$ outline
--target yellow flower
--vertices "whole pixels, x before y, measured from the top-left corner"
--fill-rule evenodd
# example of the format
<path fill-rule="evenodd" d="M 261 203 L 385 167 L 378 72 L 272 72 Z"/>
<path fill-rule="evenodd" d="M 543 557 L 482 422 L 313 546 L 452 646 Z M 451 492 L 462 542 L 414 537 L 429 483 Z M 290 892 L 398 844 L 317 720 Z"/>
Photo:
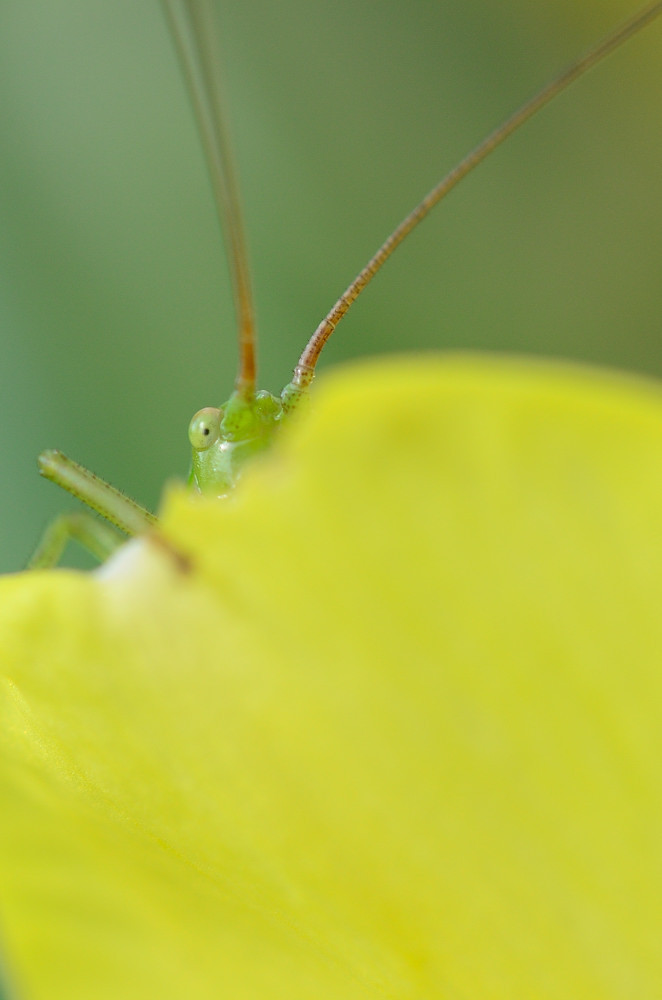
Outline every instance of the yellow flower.
<path fill-rule="evenodd" d="M 0 666 L 3 678 L 0 768 L 0 926 L 10 972 L 33 1000 L 182 1000 L 365 1000 L 369 998 L 499 1000 L 621 1000 L 659 995 L 662 971 L 662 395 L 648 383 L 568 367 L 431 357 L 348 369 L 319 387 L 312 412 L 247 474 L 233 500 L 222 505 L 170 491 L 159 537 L 132 543 L 96 575 L 59 571 L 7 578 L 0 589 Z"/>

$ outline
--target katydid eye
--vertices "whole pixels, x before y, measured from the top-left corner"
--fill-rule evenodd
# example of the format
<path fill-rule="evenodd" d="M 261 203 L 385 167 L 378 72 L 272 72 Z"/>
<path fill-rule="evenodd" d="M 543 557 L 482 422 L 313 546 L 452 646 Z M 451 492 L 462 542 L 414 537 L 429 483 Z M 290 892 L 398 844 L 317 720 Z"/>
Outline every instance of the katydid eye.
<path fill-rule="evenodd" d="M 222 411 L 212 407 L 206 407 L 197 412 L 192 419 L 189 426 L 189 439 L 193 448 L 198 451 L 203 451 L 210 447 L 219 437 Z"/>

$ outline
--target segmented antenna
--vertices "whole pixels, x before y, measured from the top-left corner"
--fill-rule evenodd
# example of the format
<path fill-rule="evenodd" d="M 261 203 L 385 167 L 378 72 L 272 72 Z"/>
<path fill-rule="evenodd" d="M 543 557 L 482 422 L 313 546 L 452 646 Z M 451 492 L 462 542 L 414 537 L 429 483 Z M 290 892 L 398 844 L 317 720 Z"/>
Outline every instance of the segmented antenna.
<path fill-rule="evenodd" d="M 227 251 L 238 325 L 239 361 L 236 389 L 248 399 L 254 394 L 256 375 L 256 334 L 249 268 L 236 175 L 226 130 L 215 20 L 209 0 L 161 0 L 172 33 L 189 90 L 203 143 Z"/>
<path fill-rule="evenodd" d="M 348 287 L 316 329 L 304 350 L 294 371 L 294 384 L 303 388 L 311 382 L 320 353 L 339 322 L 353 303 L 394 251 L 409 234 L 452 189 L 514 132 L 577 79 L 603 59 L 629 38 L 654 20 L 662 11 L 662 0 L 657 0 L 625 21 L 557 76 L 508 118 L 504 123 L 491 133 L 436 185 L 391 234 Z"/>

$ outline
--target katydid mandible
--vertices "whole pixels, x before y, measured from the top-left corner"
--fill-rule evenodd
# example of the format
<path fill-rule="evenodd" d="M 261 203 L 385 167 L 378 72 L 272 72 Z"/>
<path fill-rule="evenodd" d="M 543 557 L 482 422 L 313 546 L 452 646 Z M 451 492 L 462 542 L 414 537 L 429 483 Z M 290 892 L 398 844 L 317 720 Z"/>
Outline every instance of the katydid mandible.
<path fill-rule="evenodd" d="M 212 0 L 162 0 L 188 87 L 201 136 L 226 244 L 238 326 L 239 368 L 232 394 L 220 408 L 206 407 L 195 414 L 188 428 L 192 454 L 189 484 L 193 490 L 224 499 L 235 486 L 246 461 L 269 446 L 279 428 L 306 401 L 320 353 L 342 317 L 400 243 L 456 185 L 506 139 L 567 87 L 662 13 L 662 0 L 642 8 L 569 66 L 496 128 L 435 186 L 389 236 L 332 307 L 313 334 L 295 366 L 293 377 L 279 396 L 256 389 L 256 336 L 249 269 L 236 179 L 226 129 L 219 72 L 218 47 Z M 156 522 L 154 514 L 58 451 L 45 451 L 38 459 L 40 473 L 71 493 L 106 521 L 87 511 L 63 515 L 49 526 L 29 564 L 32 569 L 56 565 L 69 538 L 77 539 L 101 562 L 129 537 L 150 531 Z"/>

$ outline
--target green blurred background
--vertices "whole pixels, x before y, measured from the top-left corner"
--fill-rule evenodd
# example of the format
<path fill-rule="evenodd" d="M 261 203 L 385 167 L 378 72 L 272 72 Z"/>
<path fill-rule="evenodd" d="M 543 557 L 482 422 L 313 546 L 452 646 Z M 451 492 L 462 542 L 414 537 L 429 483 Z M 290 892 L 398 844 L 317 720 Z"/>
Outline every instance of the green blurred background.
<path fill-rule="evenodd" d="M 74 502 L 38 477 L 34 461 L 40 449 L 57 446 L 148 505 L 156 505 L 163 481 L 188 471 L 187 423 L 195 410 L 227 396 L 235 371 L 234 327 L 222 250 L 202 156 L 158 0 L 2 0 L 0 11 L 0 314 L 2 434 L 0 569 L 20 568 L 48 518 Z M 306 1 L 223 0 L 219 7 L 228 98 L 251 249 L 260 329 L 261 385 L 279 391 L 313 327 L 388 232 L 442 173 L 547 79 L 637 5 L 623 0 L 456 0 Z M 325 354 L 324 366 L 385 351 L 473 349 L 570 357 L 662 375 L 662 290 L 659 279 L 662 244 L 662 22 L 635 40 L 550 108 L 467 180 L 395 257 L 341 326 Z"/>

